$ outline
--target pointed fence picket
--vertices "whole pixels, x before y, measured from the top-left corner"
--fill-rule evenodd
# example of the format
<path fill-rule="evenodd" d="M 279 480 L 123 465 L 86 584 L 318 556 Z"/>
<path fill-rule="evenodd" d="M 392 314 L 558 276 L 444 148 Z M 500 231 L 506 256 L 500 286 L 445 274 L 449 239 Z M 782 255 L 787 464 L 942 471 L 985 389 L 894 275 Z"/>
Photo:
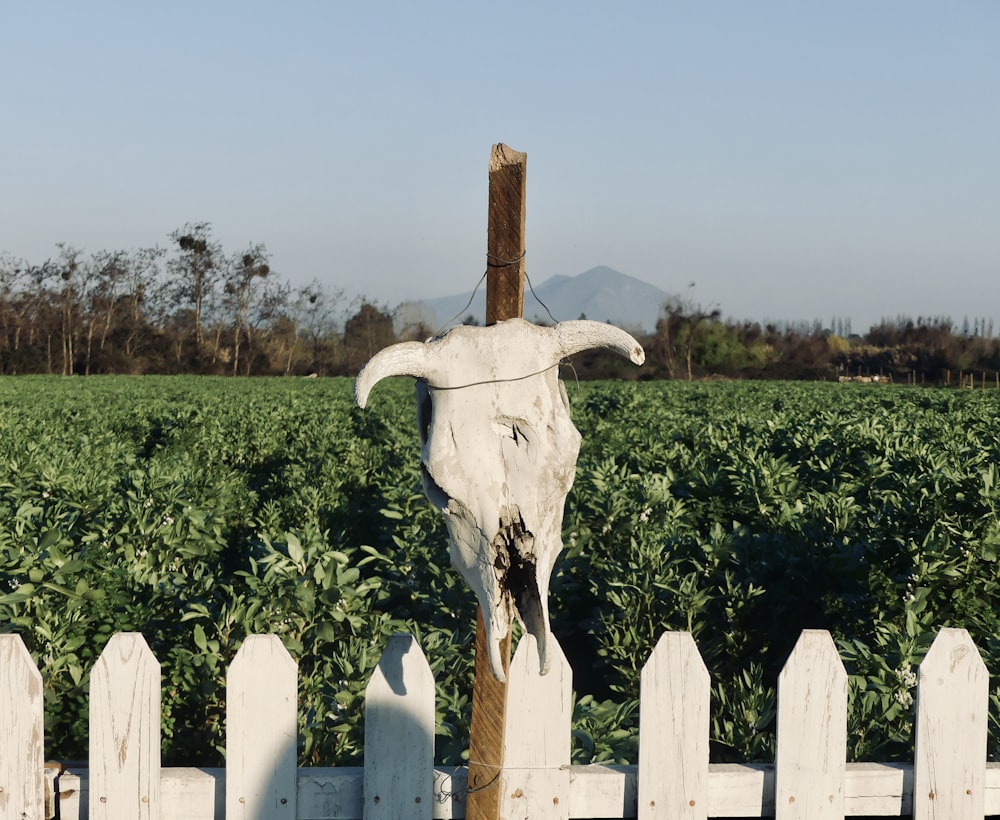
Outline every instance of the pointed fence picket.
<path fill-rule="evenodd" d="M 245 641 L 231 664 L 227 678 L 226 820 L 294 819 L 296 815 L 297 762 L 297 665 L 276 635 L 251 635 Z"/>
<path fill-rule="evenodd" d="M 807 630 L 802 633 L 778 679 L 778 698 L 775 781 L 775 813 L 777 820 L 803 816 L 816 819 L 844 817 L 844 775 L 846 767 L 847 675 L 830 635 L 825 631 Z"/>
<path fill-rule="evenodd" d="M 390 639 L 366 691 L 365 749 L 367 762 L 364 781 L 364 817 L 368 820 L 431 820 L 433 805 L 433 743 L 435 724 L 435 695 L 434 680 L 429 666 L 412 635 L 397 635 Z"/>
<path fill-rule="evenodd" d="M 45 782 L 43 760 L 43 707 L 42 678 L 19 636 L 11 635 L 0 635 L 0 818 L 23 818 L 27 820 L 42 820 L 45 816 Z"/>
<path fill-rule="evenodd" d="M 676 818 L 680 820 L 701 820 L 707 816 L 708 801 L 710 703 L 710 681 L 708 672 L 691 635 L 687 633 L 664 633 L 640 675 L 640 729 L 657 727 L 640 733 L 638 773 L 638 818 Z"/>
<path fill-rule="evenodd" d="M 915 749 L 913 807 L 914 820 L 929 820 L 936 818 L 959 820 L 984 816 L 985 759 L 987 746 L 988 713 L 982 706 L 988 702 L 989 675 L 978 652 L 965 629 L 943 629 L 919 667 L 916 710 L 917 714 Z"/>
<path fill-rule="evenodd" d="M 558 820 L 569 817 L 569 766 L 571 758 L 572 673 L 564 654 L 554 639 L 549 642 L 550 669 L 546 675 L 540 675 L 536 640 L 527 634 L 518 644 L 509 670 L 508 699 L 505 736 L 506 752 L 504 769 L 498 772 L 496 782 L 500 790 L 500 816 L 508 820 L 542 817 Z"/>
<path fill-rule="evenodd" d="M 89 816 L 97 820 L 157 820 L 161 817 L 160 794 L 160 666 L 139 633 L 118 633 L 111 638 L 99 658 L 90 676 L 90 769 Z"/>
<path fill-rule="evenodd" d="M 540 676 L 534 639 L 523 637 L 511 665 L 507 767 L 496 775 L 504 818 L 670 818 L 741 817 L 818 818 L 873 815 L 966 820 L 1000 813 L 1000 765 L 987 763 L 988 675 L 976 648 L 965 630 L 943 629 L 919 668 L 914 764 L 846 763 L 846 674 L 828 633 L 804 631 L 779 678 L 776 764 L 708 764 L 710 678 L 690 634 L 664 634 L 641 676 L 639 760 L 638 766 L 570 766 L 571 676 L 562 651 L 552 645 L 550 673 Z M 159 666 L 141 635 L 126 633 L 112 637 L 91 673 L 90 770 L 56 772 L 43 768 L 42 679 L 18 636 L 0 635 L 0 820 L 102 818 L 186 820 L 307 818 L 311 820 L 377 818 L 463 818 L 466 768 L 433 768 L 434 684 L 426 658 L 410 635 L 391 639 L 367 690 L 365 767 L 295 768 L 296 665 L 276 636 L 250 636 L 234 659 L 227 680 L 227 769 L 159 768 Z"/>

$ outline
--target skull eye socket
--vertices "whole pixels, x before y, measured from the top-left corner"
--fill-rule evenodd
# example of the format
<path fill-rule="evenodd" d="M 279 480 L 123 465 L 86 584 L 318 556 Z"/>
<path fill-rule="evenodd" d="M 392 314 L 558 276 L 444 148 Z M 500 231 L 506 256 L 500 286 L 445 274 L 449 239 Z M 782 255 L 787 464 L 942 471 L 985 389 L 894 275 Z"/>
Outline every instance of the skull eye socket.
<path fill-rule="evenodd" d="M 417 380 L 416 384 L 417 402 L 417 418 L 419 435 L 422 447 L 427 444 L 433 412 L 433 400 L 430 392 L 424 380 Z M 432 504 L 443 510 L 447 508 L 450 500 L 446 493 L 433 478 L 426 464 L 420 464 L 422 481 L 425 493 Z"/>
<path fill-rule="evenodd" d="M 425 382 L 422 380 L 416 380 L 417 406 L 417 423 L 420 440 L 422 446 L 427 443 L 433 411 L 433 400 Z"/>

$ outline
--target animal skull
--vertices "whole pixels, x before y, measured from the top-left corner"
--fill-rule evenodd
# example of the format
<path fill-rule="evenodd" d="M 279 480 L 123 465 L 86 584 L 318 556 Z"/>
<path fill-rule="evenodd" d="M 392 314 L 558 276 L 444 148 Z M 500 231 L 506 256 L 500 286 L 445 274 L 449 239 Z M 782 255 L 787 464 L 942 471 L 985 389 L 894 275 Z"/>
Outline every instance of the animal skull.
<path fill-rule="evenodd" d="M 373 385 L 388 376 L 416 376 L 423 487 L 429 499 L 443 513 L 449 534 L 451 562 L 476 593 L 485 624 L 491 669 L 498 680 L 505 679 L 499 646 L 515 616 L 537 641 L 541 673 L 548 671 L 546 639 L 550 631 L 547 595 L 552 569 L 562 546 L 561 533 L 564 502 L 574 478 L 581 436 L 572 423 L 567 395 L 557 371 L 561 359 L 593 347 L 612 350 L 640 365 L 645 354 L 633 336 L 611 325 L 585 320 L 564 322 L 552 327 L 541 327 L 517 318 L 486 327 L 459 326 L 424 343 L 406 341 L 376 353 L 356 378 L 356 403 L 364 409 Z"/>

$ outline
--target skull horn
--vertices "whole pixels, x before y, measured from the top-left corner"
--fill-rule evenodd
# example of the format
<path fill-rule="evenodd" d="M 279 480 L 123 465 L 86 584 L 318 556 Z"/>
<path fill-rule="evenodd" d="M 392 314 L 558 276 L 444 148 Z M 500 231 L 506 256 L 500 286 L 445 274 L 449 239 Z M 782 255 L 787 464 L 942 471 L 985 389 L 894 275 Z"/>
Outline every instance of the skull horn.
<path fill-rule="evenodd" d="M 588 320 L 574 320 L 560 323 L 553 328 L 559 341 L 559 351 L 560 359 L 585 350 L 599 348 L 612 350 L 637 365 L 641 365 L 646 357 L 640 344 L 627 332 L 609 324 Z"/>
<path fill-rule="evenodd" d="M 429 365 L 429 352 L 425 343 L 415 342 L 403 342 L 384 349 L 371 358 L 358 375 L 355 384 L 355 401 L 360 408 L 365 408 L 370 391 L 380 380 L 393 376 L 408 375 L 425 380 L 432 371 Z"/>

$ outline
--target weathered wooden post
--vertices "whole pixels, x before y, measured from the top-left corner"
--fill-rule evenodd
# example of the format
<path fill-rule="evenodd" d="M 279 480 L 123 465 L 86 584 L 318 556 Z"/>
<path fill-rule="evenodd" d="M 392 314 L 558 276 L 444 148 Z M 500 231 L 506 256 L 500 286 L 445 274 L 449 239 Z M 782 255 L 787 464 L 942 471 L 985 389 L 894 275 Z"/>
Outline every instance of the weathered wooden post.
<path fill-rule="evenodd" d="M 486 325 L 522 316 L 525 273 L 525 245 L 526 153 L 514 151 L 502 143 L 492 147 L 489 170 L 489 203 L 488 212 Z"/>
<path fill-rule="evenodd" d="M 526 177 L 526 154 L 515 151 L 502 144 L 492 146 L 489 171 L 486 325 L 523 315 L 524 278 Z M 477 613 L 475 664 L 470 732 L 467 820 L 498 820 L 500 809 L 499 783 L 504 761 L 507 696 L 507 680 L 499 681 L 491 670 L 483 612 L 480 606 Z M 511 639 L 509 634 L 502 640 L 500 650 L 505 672 L 509 669 Z"/>

